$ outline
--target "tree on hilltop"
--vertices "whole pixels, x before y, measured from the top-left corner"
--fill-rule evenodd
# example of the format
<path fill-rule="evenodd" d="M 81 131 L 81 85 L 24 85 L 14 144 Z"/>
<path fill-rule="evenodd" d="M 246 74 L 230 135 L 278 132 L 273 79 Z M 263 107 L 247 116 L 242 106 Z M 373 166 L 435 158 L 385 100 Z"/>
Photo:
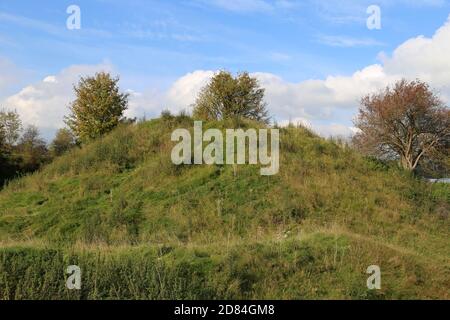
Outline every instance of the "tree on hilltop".
<path fill-rule="evenodd" d="M 361 100 L 361 105 L 355 125 L 360 131 L 354 138 L 355 145 L 366 154 L 386 159 L 398 159 L 403 168 L 412 171 L 433 161 L 448 161 L 450 154 L 450 111 L 435 92 L 433 92 L 427 84 L 418 80 L 413 81 L 401 80 L 391 87 L 386 88 L 376 94 L 368 95 Z"/>
<path fill-rule="evenodd" d="M 264 99 L 265 89 L 260 87 L 258 80 L 252 77 L 246 72 L 239 74 L 235 77 L 230 73 L 226 71 L 221 71 L 213 77 L 209 83 L 201 91 L 194 105 L 194 117 L 206 120 L 235 119 L 244 118 L 268 123 L 268 113 Z"/>
<path fill-rule="evenodd" d="M 123 114 L 128 106 L 128 100 L 129 94 L 125 93 L 121 93 L 118 86 L 119 78 L 112 78 L 109 73 L 101 72 L 92 77 L 82 77 L 77 86 L 73 87 L 77 98 L 70 105 L 71 114 L 65 120 L 66 123 L 76 136 L 82 142 L 87 142 L 95 139 L 109 132 L 117 126 L 123 118 Z"/>

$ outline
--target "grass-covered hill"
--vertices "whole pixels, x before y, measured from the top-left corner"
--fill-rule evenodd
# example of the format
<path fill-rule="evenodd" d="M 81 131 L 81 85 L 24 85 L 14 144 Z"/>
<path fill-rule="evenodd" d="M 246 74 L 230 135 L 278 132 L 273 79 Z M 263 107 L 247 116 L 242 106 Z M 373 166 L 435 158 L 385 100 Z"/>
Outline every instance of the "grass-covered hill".
<path fill-rule="evenodd" d="M 193 120 L 186 117 L 166 117 L 135 125 L 122 126 L 102 139 L 57 159 L 39 172 L 11 182 L 0 193 L 0 299 L 7 299 L 257 299 L 313 299 L 334 298 L 357 299 L 450 298 L 450 189 L 448 185 L 426 183 L 399 169 L 366 159 L 350 149 L 320 138 L 303 128 L 281 128 L 280 173 L 274 176 L 260 176 L 259 166 L 174 166 L 169 158 L 173 144 L 169 137 L 175 128 L 192 128 Z M 65 268 L 72 264 L 80 265 L 82 272 L 82 290 L 73 292 L 65 288 Z M 380 265 L 382 274 L 382 290 L 368 291 L 366 268 L 371 265 Z M 207 123 L 206 127 L 230 127 L 230 122 Z"/>

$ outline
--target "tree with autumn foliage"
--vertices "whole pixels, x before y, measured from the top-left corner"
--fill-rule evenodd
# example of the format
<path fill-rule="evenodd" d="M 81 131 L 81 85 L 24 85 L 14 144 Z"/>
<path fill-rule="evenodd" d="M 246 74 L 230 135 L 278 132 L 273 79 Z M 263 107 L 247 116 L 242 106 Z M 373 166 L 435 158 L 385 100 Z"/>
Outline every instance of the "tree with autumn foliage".
<path fill-rule="evenodd" d="M 403 168 L 414 172 L 418 167 L 427 165 L 431 162 L 437 161 L 443 164 L 448 164 L 450 141 L 450 111 L 437 94 L 430 89 L 429 85 L 419 80 L 412 81 L 402 80 L 394 85 L 376 93 L 364 97 L 361 101 L 361 105 L 355 124 L 359 131 L 354 138 L 354 145 L 366 154 L 383 159 L 398 160 Z"/>

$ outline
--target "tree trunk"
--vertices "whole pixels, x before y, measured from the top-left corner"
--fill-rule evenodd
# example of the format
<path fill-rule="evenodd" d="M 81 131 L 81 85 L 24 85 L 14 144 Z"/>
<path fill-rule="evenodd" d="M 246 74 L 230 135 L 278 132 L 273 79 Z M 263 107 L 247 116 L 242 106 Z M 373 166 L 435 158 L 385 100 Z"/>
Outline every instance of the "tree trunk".
<path fill-rule="evenodd" d="M 408 156 L 402 156 L 401 159 L 401 166 L 405 169 L 409 171 L 413 171 L 414 169 L 412 161 L 410 160 Z"/>

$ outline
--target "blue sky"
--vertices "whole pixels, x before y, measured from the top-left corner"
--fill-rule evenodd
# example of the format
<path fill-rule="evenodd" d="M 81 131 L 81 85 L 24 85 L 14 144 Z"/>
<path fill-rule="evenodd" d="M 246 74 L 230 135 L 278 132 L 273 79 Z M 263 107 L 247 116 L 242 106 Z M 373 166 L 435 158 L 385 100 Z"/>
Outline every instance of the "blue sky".
<path fill-rule="evenodd" d="M 50 75 L 63 78 L 61 72 L 72 66 L 96 66 L 107 66 L 115 73 L 120 74 L 122 87 L 136 93 L 136 114 L 146 112 L 151 115 L 157 111 L 156 103 L 170 103 L 170 99 L 163 98 L 178 79 L 196 71 L 212 71 L 223 69 L 264 74 L 268 84 L 277 82 L 282 90 L 291 91 L 290 85 L 308 85 L 315 79 L 323 81 L 331 76 L 351 77 L 356 72 L 372 65 L 383 65 L 382 56 L 391 57 L 400 45 L 421 35 L 429 39 L 445 24 L 450 12 L 450 3 L 444 0 L 343 1 L 245 0 L 175 0 L 171 1 L 117 0 L 81 0 L 65 1 L 43 0 L 0 0 L 0 72 L 11 75 L 0 88 L 0 104 L 20 111 L 34 113 L 31 99 L 26 102 L 16 97 L 23 89 L 33 85 L 35 89 L 46 90 L 38 83 Z M 354 104 L 346 110 L 341 101 L 334 102 L 325 99 L 322 112 L 304 112 L 299 109 L 310 107 L 301 105 L 291 105 L 285 101 L 273 107 L 274 116 L 279 121 L 298 118 L 313 122 L 318 126 L 337 124 L 350 126 L 355 109 Z M 370 31 L 366 25 L 368 5 L 377 4 L 381 9 L 382 29 Z M 81 8 L 81 30 L 66 29 L 67 7 L 74 4 Z M 55 127 L 40 120 L 42 114 L 29 118 L 49 132 Z M 283 86 L 274 79 L 268 75 L 282 79 Z M 147 111 L 144 98 L 151 100 Z M 313 92 L 318 96 L 322 92 L 320 88 Z M 274 104 L 281 99 L 272 98 Z"/>

